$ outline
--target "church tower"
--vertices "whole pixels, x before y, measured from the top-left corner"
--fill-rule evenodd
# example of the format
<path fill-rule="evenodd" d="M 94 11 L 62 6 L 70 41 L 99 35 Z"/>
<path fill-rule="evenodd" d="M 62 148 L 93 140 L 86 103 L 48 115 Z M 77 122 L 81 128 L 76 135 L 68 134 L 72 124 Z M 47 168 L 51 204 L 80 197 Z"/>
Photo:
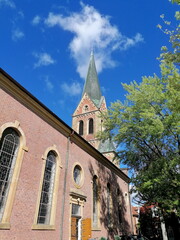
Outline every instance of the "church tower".
<path fill-rule="evenodd" d="M 91 52 L 90 60 L 86 79 L 81 99 L 72 117 L 72 128 L 82 136 L 86 140 L 93 146 L 107 157 L 107 158 L 115 163 L 115 148 L 111 140 L 101 141 L 97 139 L 96 135 L 98 131 L 103 131 L 102 122 L 100 117 L 100 113 L 107 110 L 105 98 L 102 95 L 97 74 L 93 52 Z"/>

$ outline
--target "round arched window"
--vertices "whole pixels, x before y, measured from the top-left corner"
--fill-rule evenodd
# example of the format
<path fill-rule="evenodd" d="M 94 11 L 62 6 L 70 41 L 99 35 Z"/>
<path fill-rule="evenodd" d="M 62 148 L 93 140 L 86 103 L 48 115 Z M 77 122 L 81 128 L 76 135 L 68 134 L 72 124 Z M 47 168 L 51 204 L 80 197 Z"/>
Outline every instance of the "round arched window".
<path fill-rule="evenodd" d="M 73 178 L 75 183 L 79 186 L 81 185 L 82 179 L 82 168 L 78 165 L 77 164 L 74 168 L 73 173 Z"/>

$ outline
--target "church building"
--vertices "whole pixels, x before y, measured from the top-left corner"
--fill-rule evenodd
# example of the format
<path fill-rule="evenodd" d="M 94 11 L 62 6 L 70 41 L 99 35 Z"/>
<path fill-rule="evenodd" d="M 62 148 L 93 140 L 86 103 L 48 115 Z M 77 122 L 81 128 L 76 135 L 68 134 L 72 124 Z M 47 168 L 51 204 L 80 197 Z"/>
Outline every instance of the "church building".
<path fill-rule="evenodd" d="M 100 117 L 100 113 L 107 110 L 105 99 L 101 93 L 93 52 L 90 58 L 88 71 L 81 99 L 72 117 L 72 128 L 70 127 L 2 69 L 0 69 L 0 240 L 7 240 L 92 240 L 104 238 L 112 240 L 117 236 L 131 234 L 133 230 L 129 192 L 129 179 L 126 170 L 120 169 L 117 161 L 115 149 L 112 140 L 101 141 L 96 137 L 97 131 L 103 131 L 102 121 Z"/>

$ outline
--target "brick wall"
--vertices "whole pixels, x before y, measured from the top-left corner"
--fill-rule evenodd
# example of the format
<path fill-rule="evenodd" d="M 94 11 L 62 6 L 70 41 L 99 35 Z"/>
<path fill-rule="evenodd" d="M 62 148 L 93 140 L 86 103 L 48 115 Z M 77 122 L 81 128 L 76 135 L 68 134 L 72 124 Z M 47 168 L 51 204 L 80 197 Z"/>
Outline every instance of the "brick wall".
<path fill-rule="evenodd" d="M 9 230 L 4 230 L 0 229 L 0 240 L 22 240 L 26 239 L 33 240 L 39 240 L 60 239 L 60 235 L 63 197 L 63 192 L 67 152 L 67 137 L 65 136 L 28 108 L 14 98 L 6 92 L 1 89 L 0 92 L 0 107 L 1 111 L 0 116 L 0 127 L 5 123 L 18 121 L 26 137 L 26 144 L 29 150 L 24 154 L 14 201 L 10 220 L 11 226 Z M 70 206 L 70 192 L 73 189 L 87 197 L 83 207 L 83 218 L 92 218 L 92 178 L 95 173 L 98 177 L 101 185 L 100 192 L 100 231 L 92 231 L 92 238 L 95 237 L 107 236 L 107 228 L 108 230 L 106 211 L 106 189 L 108 181 L 111 185 L 113 190 L 113 205 L 116 206 L 116 191 L 119 187 L 122 198 L 122 207 L 124 230 L 131 231 L 130 226 L 131 224 L 129 203 L 124 198 L 124 192 L 128 192 L 128 184 L 85 151 L 81 147 L 76 145 L 74 142 L 70 142 L 69 151 L 69 162 L 67 174 L 67 183 L 66 187 L 65 200 L 63 226 L 63 240 L 66 240 L 70 239 L 70 223 L 71 219 Z M 39 184 L 41 176 L 43 163 L 42 156 L 48 147 L 53 145 L 56 145 L 61 159 L 62 169 L 60 170 L 59 187 L 57 194 L 57 209 L 55 217 L 55 230 L 32 230 L 39 188 Z M 82 166 L 84 173 L 84 182 L 81 188 L 77 189 L 72 178 L 73 167 L 75 162 L 77 162 Z M 119 231 L 120 227 L 118 223 L 116 207 L 114 207 L 115 228 Z"/>

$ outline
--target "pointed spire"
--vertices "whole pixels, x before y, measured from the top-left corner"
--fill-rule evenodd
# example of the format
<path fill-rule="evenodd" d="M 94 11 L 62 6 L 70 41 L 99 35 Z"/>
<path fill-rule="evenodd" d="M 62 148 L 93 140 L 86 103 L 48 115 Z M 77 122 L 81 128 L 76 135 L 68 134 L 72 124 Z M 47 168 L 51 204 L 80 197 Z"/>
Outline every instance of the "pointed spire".
<path fill-rule="evenodd" d="M 91 56 L 94 56 L 94 51 L 92 46 L 91 51 Z"/>
<path fill-rule="evenodd" d="M 90 98 L 94 101 L 95 104 L 98 104 L 101 98 L 101 92 L 99 83 L 97 73 L 94 58 L 93 48 L 91 51 L 90 61 L 89 64 L 88 71 L 86 79 L 82 96 L 86 93 L 88 94 Z"/>

